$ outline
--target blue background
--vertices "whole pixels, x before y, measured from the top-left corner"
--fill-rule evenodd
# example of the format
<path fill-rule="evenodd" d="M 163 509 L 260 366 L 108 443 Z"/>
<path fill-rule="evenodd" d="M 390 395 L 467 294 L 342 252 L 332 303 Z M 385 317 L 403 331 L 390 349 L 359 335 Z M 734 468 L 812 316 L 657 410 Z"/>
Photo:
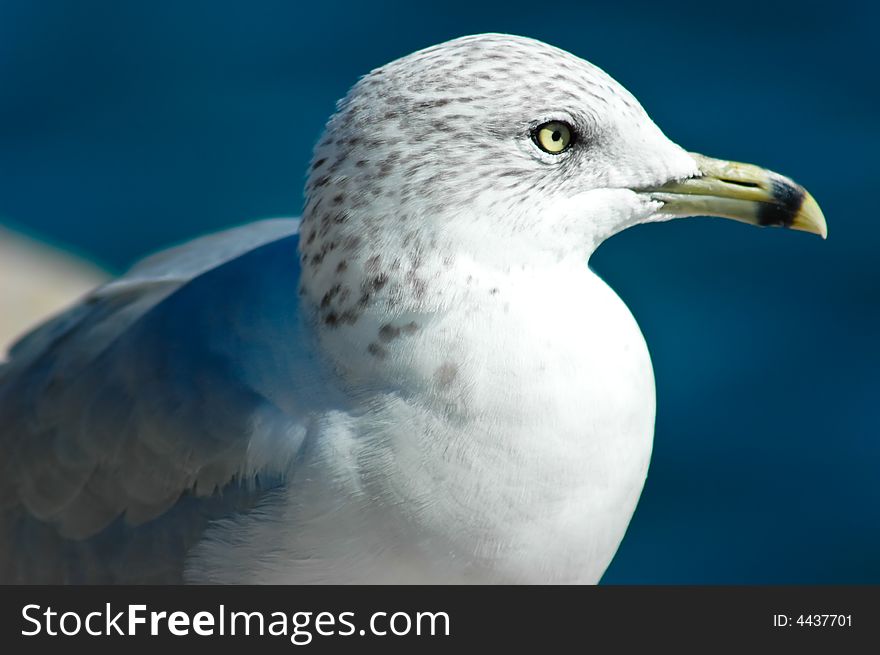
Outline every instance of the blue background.
<path fill-rule="evenodd" d="M 126 2 L 0 0 L 0 220 L 119 270 L 147 252 L 204 232 L 267 216 L 296 215 L 309 153 L 336 101 L 363 72 L 419 48 L 467 33 L 498 31 L 528 35 L 553 43 L 602 66 L 635 94 L 668 136 L 692 151 L 764 165 L 792 176 L 809 188 L 824 209 L 831 233 L 827 242 L 805 234 L 755 229 L 728 221 L 699 219 L 635 228 L 605 243 L 591 262 L 633 309 L 652 351 L 658 386 L 658 414 L 654 455 L 647 486 L 627 535 L 604 580 L 613 583 L 775 583 L 880 582 L 880 417 L 877 372 L 880 368 L 877 182 L 880 137 L 877 33 L 879 11 L 841 0 L 823 7 L 800 2 L 734 2 L 555 3 L 452 1 L 433 7 L 424 3 Z"/>

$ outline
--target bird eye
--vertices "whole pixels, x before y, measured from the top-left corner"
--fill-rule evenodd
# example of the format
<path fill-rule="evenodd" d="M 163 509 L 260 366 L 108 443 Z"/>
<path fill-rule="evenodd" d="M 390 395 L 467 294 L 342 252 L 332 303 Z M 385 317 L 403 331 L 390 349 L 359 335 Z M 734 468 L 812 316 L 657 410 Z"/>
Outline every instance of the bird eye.
<path fill-rule="evenodd" d="M 558 121 L 551 121 L 538 126 L 533 133 L 533 139 L 538 146 L 544 151 L 550 154 L 559 154 L 569 148 L 572 142 L 573 133 L 571 128 L 565 123 Z"/>

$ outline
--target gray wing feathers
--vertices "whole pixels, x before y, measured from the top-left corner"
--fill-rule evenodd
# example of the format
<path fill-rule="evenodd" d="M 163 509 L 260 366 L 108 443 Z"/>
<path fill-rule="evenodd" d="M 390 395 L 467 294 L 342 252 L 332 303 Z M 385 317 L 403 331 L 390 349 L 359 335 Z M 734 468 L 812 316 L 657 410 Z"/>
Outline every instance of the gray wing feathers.
<path fill-rule="evenodd" d="M 82 303 L 28 335 L 13 348 L 10 360 L 0 371 L 0 508 L 7 508 L 6 532 L 29 516 L 51 526 L 63 540 L 89 540 L 121 520 L 129 527 L 142 525 L 168 512 L 186 496 L 207 498 L 231 482 L 259 474 L 259 464 L 249 460 L 248 447 L 256 420 L 289 458 L 293 458 L 305 433 L 301 418 L 282 413 L 266 395 L 248 383 L 243 362 L 250 345 L 236 336 L 235 323 L 245 314 L 251 322 L 267 324 L 267 340 L 280 337 L 271 330 L 286 330 L 296 312 L 296 222 L 270 221 L 203 239 L 148 259 L 120 280 L 97 290 Z M 289 283 L 276 284 L 279 275 L 289 278 Z"/>

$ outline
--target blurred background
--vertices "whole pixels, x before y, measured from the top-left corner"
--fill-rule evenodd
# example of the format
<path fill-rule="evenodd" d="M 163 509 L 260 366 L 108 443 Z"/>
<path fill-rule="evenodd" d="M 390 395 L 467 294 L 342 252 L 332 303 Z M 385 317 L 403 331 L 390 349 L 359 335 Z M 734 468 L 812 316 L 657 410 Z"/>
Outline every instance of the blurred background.
<path fill-rule="evenodd" d="M 876 211 L 880 139 L 877 26 L 880 11 L 863 2 L 808 3 L 760 1 L 594 2 L 448 1 L 438 4 L 406 2 L 125 2 L 0 0 L 0 224 L 79 255 L 90 266 L 78 272 L 65 260 L 55 278 L 68 298 L 95 282 L 102 269 L 115 274 L 149 252 L 203 233 L 264 217 L 299 214 L 309 154 L 338 98 L 366 71 L 419 48 L 468 33 L 495 31 L 532 35 L 598 64 L 633 92 L 669 137 L 692 151 L 766 166 L 795 178 L 812 192 L 828 217 L 829 239 L 704 218 L 639 227 L 616 236 L 597 251 L 591 264 L 625 300 L 640 323 L 653 355 L 658 391 L 657 431 L 649 479 L 631 526 L 604 583 L 880 583 L 880 265 L 880 221 Z M 57 269 L 16 256 L 32 247 L 5 231 L 0 234 L 0 312 L 20 324 L 27 314 L 47 311 L 21 286 Z"/>

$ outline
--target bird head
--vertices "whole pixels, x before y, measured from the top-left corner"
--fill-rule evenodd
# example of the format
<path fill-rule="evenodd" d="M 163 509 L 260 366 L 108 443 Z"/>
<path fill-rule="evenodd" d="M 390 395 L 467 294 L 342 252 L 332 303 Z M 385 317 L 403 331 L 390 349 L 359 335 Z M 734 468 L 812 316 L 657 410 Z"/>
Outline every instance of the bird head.
<path fill-rule="evenodd" d="M 440 276 L 460 258 L 491 270 L 548 264 L 574 258 L 584 261 L 604 239 L 632 225 L 692 215 L 720 216 L 755 224 L 800 229 L 826 236 L 825 219 L 812 197 L 791 179 L 755 166 L 724 161 L 690 153 L 667 138 L 628 91 L 597 67 L 564 51 L 532 39 L 497 34 L 462 37 L 412 54 L 366 74 L 339 104 L 316 148 L 308 177 L 301 238 L 304 288 L 334 321 L 348 315 L 332 290 L 350 288 L 345 302 L 365 304 L 379 292 L 425 304 L 426 278 Z"/>

